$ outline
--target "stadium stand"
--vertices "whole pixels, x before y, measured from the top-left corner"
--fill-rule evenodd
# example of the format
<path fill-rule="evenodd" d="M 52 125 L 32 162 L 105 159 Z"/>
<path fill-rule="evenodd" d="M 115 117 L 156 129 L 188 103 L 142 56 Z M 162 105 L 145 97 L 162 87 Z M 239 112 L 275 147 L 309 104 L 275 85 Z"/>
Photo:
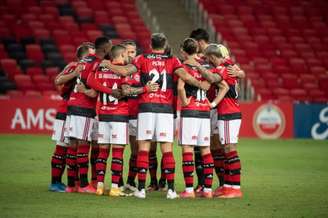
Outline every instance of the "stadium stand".
<path fill-rule="evenodd" d="M 87 41 L 94 41 L 96 37 L 103 35 L 110 37 L 114 43 L 118 43 L 125 39 L 135 39 L 142 50 L 148 50 L 148 40 L 151 34 L 138 14 L 134 0 L 124 0 L 120 1 L 110 0 L 104 1 L 82 0 L 6 0 L 0 2 L 0 94 L 6 94 L 10 97 L 18 97 L 23 96 L 34 97 L 49 96 L 55 94 L 55 88 L 52 81 L 62 68 L 69 62 L 74 60 L 76 47 L 81 43 Z"/>
<path fill-rule="evenodd" d="M 256 93 L 255 100 L 291 100 L 321 102 L 328 102 L 328 16 L 327 12 L 328 2 L 323 0 L 313 1 L 300 0 L 296 1 L 254 0 L 198 0 L 199 8 L 209 26 L 213 27 L 217 35 L 217 40 L 227 44 L 236 60 L 246 72 Z"/>

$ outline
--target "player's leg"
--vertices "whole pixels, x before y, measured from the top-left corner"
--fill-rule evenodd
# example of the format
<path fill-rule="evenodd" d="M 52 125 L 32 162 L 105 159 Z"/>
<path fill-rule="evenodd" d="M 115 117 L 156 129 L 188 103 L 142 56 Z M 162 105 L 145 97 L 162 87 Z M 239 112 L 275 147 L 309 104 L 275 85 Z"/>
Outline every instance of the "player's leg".
<path fill-rule="evenodd" d="M 174 127 L 174 121 L 173 114 L 158 113 L 156 114 L 155 133 L 155 140 L 161 143 L 161 150 L 163 157 L 163 166 L 165 173 L 168 186 L 167 198 L 170 199 L 174 199 L 178 197 L 177 192 L 176 194 L 174 185 L 175 179 L 175 160 L 173 154 Z"/>
<path fill-rule="evenodd" d="M 120 180 L 122 179 L 123 165 L 123 159 L 124 149 L 125 147 L 128 143 L 128 119 L 127 122 L 109 122 L 111 131 L 109 136 L 110 140 L 110 142 L 112 145 L 112 155 L 111 170 L 112 174 L 111 179 L 112 177 L 112 183 L 109 195 L 113 197 L 125 196 L 125 194 L 120 188 Z"/>
<path fill-rule="evenodd" d="M 49 189 L 50 191 L 59 192 L 65 192 L 65 190 L 66 186 L 62 183 L 62 176 L 64 172 L 66 163 L 66 158 L 67 146 L 64 140 L 65 121 L 66 115 L 64 115 L 63 119 L 57 119 L 59 114 L 56 114 L 56 119 L 54 123 L 54 131 L 52 136 L 52 140 L 56 141 L 56 146 L 51 159 L 51 184 L 49 185 Z"/>
<path fill-rule="evenodd" d="M 90 162 L 91 168 L 91 182 L 92 186 L 96 188 L 97 186 L 97 178 L 96 165 L 96 161 L 98 157 L 99 153 L 99 146 L 97 142 L 98 128 L 98 122 L 99 122 L 96 118 L 93 125 L 91 139 L 92 139 L 91 146 Z"/>
<path fill-rule="evenodd" d="M 193 186 L 194 185 L 193 181 L 194 165 L 193 155 L 194 150 L 194 146 L 184 145 L 182 145 L 182 168 L 184 177 L 185 185 L 185 191 L 179 194 L 180 197 L 183 198 L 195 198 L 195 194 Z"/>
<path fill-rule="evenodd" d="M 159 180 L 158 185 L 160 191 L 167 191 L 166 182 L 166 178 L 164 168 L 163 160 L 163 156 L 162 155 L 160 167 L 161 171 L 161 176 Z"/>
<path fill-rule="evenodd" d="M 225 145 L 224 146 L 225 158 L 225 167 L 224 184 L 222 194 L 218 197 L 225 198 L 238 198 L 242 197 L 242 193 L 240 189 L 240 179 L 241 165 L 237 150 L 238 136 L 241 123 L 241 120 L 225 120 L 220 122 L 222 124 L 218 127 L 221 127 L 220 132 L 221 144 Z"/>
<path fill-rule="evenodd" d="M 76 192 L 77 190 L 76 184 L 77 176 L 77 163 L 76 159 L 77 153 L 77 141 L 73 139 L 70 139 L 70 143 L 67 148 L 66 160 L 67 168 L 67 186 L 65 191 L 70 193 L 71 192 Z"/>
<path fill-rule="evenodd" d="M 70 137 L 78 140 L 77 153 L 77 159 L 78 173 L 80 181 L 80 185 L 78 188 L 78 192 L 85 193 L 95 193 L 96 189 L 90 185 L 89 186 L 88 177 L 89 155 L 91 137 L 92 129 L 94 118 L 75 115 L 70 115 L 70 126 L 69 133 Z"/>
<path fill-rule="evenodd" d="M 157 159 L 157 144 L 156 142 L 152 142 L 151 144 L 151 148 L 149 154 L 149 171 L 151 179 L 150 185 L 147 187 L 147 191 L 149 191 L 149 192 L 158 190 L 157 173 L 158 162 Z"/>
<path fill-rule="evenodd" d="M 126 182 L 125 188 L 131 191 L 135 191 L 136 189 L 135 179 L 138 172 L 137 163 L 137 159 L 138 147 L 136 139 L 136 136 L 130 135 L 129 139 L 130 143 L 130 147 L 131 151 L 129 162 L 129 167 L 127 183 Z"/>
<path fill-rule="evenodd" d="M 138 116 L 138 125 L 137 123 L 138 128 L 137 132 L 138 148 L 137 162 L 138 174 L 138 190 L 134 192 L 134 196 L 138 197 L 139 198 L 146 198 L 145 185 L 147 175 L 147 171 L 149 167 L 149 153 L 151 142 L 153 138 L 155 130 L 155 115 L 154 113 L 150 113 L 146 112 L 148 113 L 139 113 Z"/>
<path fill-rule="evenodd" d="M 105 190 L 104 183 L 106 173 L 107 165 L 107 161 L 109 156 L 110 146 L 109 144 L 99 144 L 99 152 L 98 156 L 96 160 L 96 165 L 97 183 L 97 189 L 96 194 L 99 195 L 103 195 Z"/>
<path fill-rule="evenodd" d="M 215 134 L 211 136 L 211 151 L 214 162 L 215 172 L 218 178 L 219 182 L 218 187 L 219 187 L 223 186 L 224 182 L 224 149 L 219 140 L 219 135 L 217 134 Z"/>

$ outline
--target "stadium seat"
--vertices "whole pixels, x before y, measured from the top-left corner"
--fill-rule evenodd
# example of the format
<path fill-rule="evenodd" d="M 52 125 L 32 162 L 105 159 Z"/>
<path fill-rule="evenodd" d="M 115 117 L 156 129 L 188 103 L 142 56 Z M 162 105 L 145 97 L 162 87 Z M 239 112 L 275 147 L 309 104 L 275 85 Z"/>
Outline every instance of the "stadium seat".
<path fill-rule="evenodd" d="M 34 90 L 35 88 L 34 84 L 33 84 L 30 76 L 26 75 L 15 75 L 14 79 L 17 87 L 19 87 L 17 88 L 24 91 L 29 90 Z"/>

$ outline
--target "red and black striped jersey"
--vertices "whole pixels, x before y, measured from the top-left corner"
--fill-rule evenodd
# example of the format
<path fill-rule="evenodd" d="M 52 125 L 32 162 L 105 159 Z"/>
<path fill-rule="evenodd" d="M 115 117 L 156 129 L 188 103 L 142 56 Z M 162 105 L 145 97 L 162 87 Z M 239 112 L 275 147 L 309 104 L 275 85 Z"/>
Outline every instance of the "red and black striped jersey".
<path fill-rule="evenodd" d="M 184 117 L 210 118 L 210 106 L 206 95 L 206 91 L 202 90 L 197 87 L 190 85 L 186 83 L 184 88 L 186 93 L 187 98 L 190 98 L 190 103 L 186 106 L 182 106 L 181 109 L 181 116 Z M 205 80 L 197 69 L 196 67 L 189 65 L 185 64 L 187 65 L 184 65 L 185 70 L 192 76 L 198 80 L 200 81 L 204 81 Z"/>
<path fill-rule="evenodd" d="M 124 98 L 118 99 L 109 94 L 101 92 L 100 91 L 98 97 L 97 102 L 98 106 L 99 106 L 97 111 L 99 118 L 100 122 L 102 119 L 103 115 L 117 115 L 118 118 L 120 115 L 125 117 L 125 119 L 128 119 L 129 112 L 128 107 L 127 98 Z M 103 85 L 114 90 L 115 89 L 121 89 L 121 87 L 124 82 L 124 77 L 120 76 L 121 75 L 116 74 L 107 68 L 102 66 L 100 66 L 97 70 L 95 74 L 95 79 Z"/>
<path fill-rule="evenodd" d="M 87 85 L 87 79 L 89 75 L 90 74 L 95 72 L 101 60 L 94 55 L 89 55 L 81 60 L 79 64 L 83 64 L 84 68 L 80 74 L 81 75 L 77 78 L 76 83 L 80 83 L 80 82 L 84 83 L 87 88 L 89 88 Z M 68 106 L 78 107 L 83 108 L 87 108 L 94 109 L 96 105 L 96 98 L 91 98 L 86 95 L 82 93 L 78 93 L 75 89 L 71 94 L 70 98 L 68 102 Z"/>
<path fill-rule="evenodd" d="M 168 55 L 161 53 L 153 53 L 149 54 L 141 55 L 134 60 L 134 64 L 140 72 L 140 82 L 143 87 L 149 82 L 158 83 L 160 87 L 158 91 L 154 93 L 144 93 L 140 95 L 139 100 L 139 112 L 173 113 L 174 107 L 174 93 L 176 89 L 176 84 L 177 78 L 174 73 L 176 69 L 183 67 L 181 63 L 176 57 Z"/>
<path fill-rule="evenodd" d="M 222 77 L 228 84 L 229 85 L 229 89 L 227 93 L 223 99 L 218 105 L 217 109 L 219 117 L 219 119 L 227 120 L 234 119 L 239 119 L 241 118 L 241 114 L 240 107 L 238 100 L 238 82 L 237 78 L 229 76 L 226 66 L 225 65 L 227 64 L 221 64 L 223 65 L 217 67 L 218 71 L 217 73 L 219 73 Z"/>
<path fill-rule="evenodd" d="M 67 113 L 67 105 L 71 92 L 73 91 L 76 79 L 73 79 L 64 84 L 59 86 L 57 86 L 59 93 L 63 99 L 61 100 L 57 109 L 57 113 Z M 70 62 L 63 70 L 62 72 L 64 76 L 65 75 L 72 73 L 76 68 L 78 63 L 76 62 Z"/>

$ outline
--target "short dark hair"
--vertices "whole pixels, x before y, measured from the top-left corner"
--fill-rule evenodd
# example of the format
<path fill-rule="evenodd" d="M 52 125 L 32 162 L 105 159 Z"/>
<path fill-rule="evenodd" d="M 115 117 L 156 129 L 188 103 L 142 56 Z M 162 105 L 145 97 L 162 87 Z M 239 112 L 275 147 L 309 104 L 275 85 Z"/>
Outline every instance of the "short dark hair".
<path fill-rule="evenodd" d="M 200 28 L 193 30 L 190 35 L 190 38 L 192 38 L 198 41 L 203 40 L 206 42 L 210 41 L 209 40 L 209 36 L 208 32 L 204 29 Z"/>
<path fill-rule="evenodd" d="M 198 52 L 198 44 L 196 40 L 192 38 L 186 38 L 183 42 L 181 46 L 184 52 L 185 52 L 189 55 L 192 55 Z"/>
<path fill-rule="evenodd" d="M 167 40 L 166 36 L 162 33 L 154 33 L 153 35 L 152 33 L 151 40 L 151 45 L 152 49 L 158 50 L 159 49 L 165 49 L 165 46 L 167 42 Z"/>
<path fill-rule="evenodd" d="M 111 59 L 117 58 L 118 56 L 122 54 L 122 51 L 123 53 L 126 49 L 125 46 L 118 44 L 120 45 L 114 45 L 111 49 Z"/>
<path fill-rule="evenodd" d="M 90 42 L 86 42 L 82 43 L 77 49 L 76 52 L 76 56 L 79 60 L 83 58 L 81 57 L 86 54 L 89 50 L 89 48 L 93 48 L 94 50 L 94 44 Z"/>
<path fill-rule="evenodd" d="M 121 44 L 125 46 L 129 45 L 137 47 L 136 46 L 136 42 L 132 40 L 124 40 Z"/>
<path fill-rule="evenodd" d="M 108 37 L 102 36 L 97 38 L 96 38 L 95 42 L 94 45 L 95 43 L 95 48 L 96 50 L 101 48 L 103 46 L 108 43 L 111 43 L 110 39 Z"/>

